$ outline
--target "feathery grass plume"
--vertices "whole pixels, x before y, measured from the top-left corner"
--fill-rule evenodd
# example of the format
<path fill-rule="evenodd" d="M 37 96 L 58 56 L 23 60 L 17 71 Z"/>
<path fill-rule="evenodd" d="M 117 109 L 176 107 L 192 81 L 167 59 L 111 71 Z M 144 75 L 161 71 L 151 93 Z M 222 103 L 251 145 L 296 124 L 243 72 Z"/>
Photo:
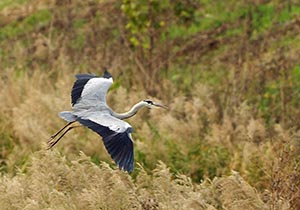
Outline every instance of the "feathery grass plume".
<path fill-rule="evenodd" d="M 247 136 L 248 136 L 250 141 L 255 143 L 259 145 L 261 143 L 263 143 L 266 137 L 266 129 L 264 123 L 262 119 L 257 120 L 253 119 L 251 119 L 247 127 Z"/>
<path fill-rule="evenodd" d="M 249 185 L 237 172 L 233 172 L 232 176 L 220 178 L 215 178 L 212 182 L 212 186 L 216 194 L 216 196 L 220 203 L 223 208 L 228 209 L 236 210 L 240 209 L 259 210 L 268 209 L 266 204 L 264 204 L 257 193 L 254 188 Z"/>
<path fill-rule="evenodd" d="M 266 205 L 261 200 L 258 193 L 240 176 L 236 172 L 232 175 L 228 177 L 216 178 L 211 182 L 206 181 L 199 185 L 192 183 L 191 179 L 184 175 L 180 174 L 173 176 L 169 169 L 161 160 L 155 169 L 150 175 L 139 165 L 138 172 L 135 182 L 127 173 L 110 168 L 107 163 L 102 163 L 98 166 L 93 163 L 84 153 L 70 161 L 65 157 L 60 155 L 57 150 L 49 151 L 42 150 L 34 153 L 31 157 L 29 166 L 25 173 L 19 172 L 16 176 L 12 177 L 2 176 L 0 180 L 1 184 L 0 189 L 0 195 L 3 199 L 0 202 L 3 209 L 20 208 L 31 209 L 45 209 L 49 208 L 62 209 L 93 209 L 97 208 L 110 209 L 207 209 L 213 210 L 222 207 L 228 209 L 237 209 L 241 208 L 254 209 L 267 209 Z"/>
<path fill-rule="evenodd" d="M 142 199 L 143 206 L 148 206 L 154 209 L 155 205 L 159 209 L 213 209 L 210 205 L 206 204 L 200 193 L 195 191 L 195 189 L 189 178 L 183 175 L 179 175 L 175 177 L 173 177 L 168 168 L 163 162 L 159 161 L 157 168 L 153 170 L 153 174 L 151 178 L 141 167 L 137 180 L 138 197 Z M 140 185 L 142 186 L 140 189 Z"/>
<path fill-rule="evenodd" d="M 261 205 L 273 210 L 300 209 L 299 133 L 300 117 L 299 83 L 300 77 L 299 55 L 300 51 L 299 5 L 294 1 L 267 3 L 259 0 L 253 4 L 246 1 L 227 3 L 221 2 L 203 1 L 200 7 L 192 1 L 155 1 L 154 8 L 173 10 L 177 14 L 159 13 L 159 17 L 146 14 L 142 22 L 151 24 L 145 34 L 153 38 L 150 45 L 133 46 L 128 33 L 128 18 L 135 20 L 134 8 L 127 4 L 127 9 L 134 11 L 124 16 L 124 1 L 38 0 L 15 1 L 8 0 L 0 2 L 0 184 L 0 209 L 121 209 L 226 209 L 234 208 L 257 208 Z M 147 98 L 158 98 L 170 108 L 164 111 L 144 109 L 128 121 L 134 129 L 135 161 L 145 167 L 135 171 L 132 176 L 110 168 L 107 164 L 112 162 L 103 145 L 100 137 L 86 128 L 73 129 L 51 152 L 40 151 L 49 137 L 66 122 L 57 117 L 58 111 L 71 109 L 70 94 L 75 74 L 91 72 L 101 76 L 103 66 L 109 66 L 115 81 L 108 95 L 107 102 L 114 110 L 122 112 L 138 101 Z M 230 170 L 238 171 L 242 180 L 242 184 L 231 176 L 227 177 Z M 195 14 L 195 20 L 190 19 L 182 25 L 172 21 L 189 18 L 185 14 Z M 137 0 L 144 12 L 150 12 L 147 2 L 141 3 Z M 256 197 L 263 194 L 265 206 Z M 79 150 L 91 158 L 78 156 Z M 155 25 L 151 18 L 162 18 Z M 148 72 L 155 72 L 154 77 L 150 79 Z M 246 180 L 257 192 L 246 185 Z"/>
<path fill-rule="evenodd" d="M 128 174 L 117 169 L 115 170 L 111 168 L 104 162 L 97 166 L 82 152 L 75 160 L 70 161 L 56 151 L 47 151 L 43 150 L 34 153 L 31 157 L 30 164 L 27 170 L 26 174 L 21 172 L 13 177 L 1 176 L 0 183 L 1 209 L 99 209 L 204 209 L 214 209 L 212 205 L 207 204 L 199 191 L 195 188 L 190 179 L 184 175 L 179 175 L 173 177 L 166 165 L 160 162 L 152 175 L 146 173 L 141 165 L 135 182 Z"/>
<path fill-rule="evenodd" d="M 0 191 L 1 199 L 0 201 L 1 209 L 5 210 L 14 209 L 20 209 L 25 206 L 25 202 L 26 190 L 27 185 L 24 181 L 22 177 L 18 176 L 16 177 L 12 177 L 2 176 L 0 180 Z"/>
<path fill-rule="evenodd" d="M 169 164 L 172 170 L 181 170 L 201 178 L 199 170 L 203 170 L 205 174 L 217 167 L 218 171 L 211 174 L 223 174 L 228 169 L 228 165 L 234 169 L 239 169 L 251 184 L 261 183 L 258 188 L 267 188 L 269 166 L 274 155 L 271 148 L 273 143 L 269 141 L 268 133 L 261 120 L 250 117 L 249 109 L 245 105 L 239 108 L 235 117 L 226 114 L 222 122 L 217 122 L 214 114 L 208 114 L 211 110 L 203 105 L 197 98 L 189 98 L 182 101 L 183 110 L 176 108 L 176 104 L 170 106 L 170 111 L 158 113 L 156 110 L 144 111 L 135 116 L 131 123 L 136 129 L 134 136 L 136 141 L 135 150 L 137 159 L 150 168 L 154 168 L 158 158 Z M 54 132 L 62 121 L 56 117 L 56 112 L 70 106 L 65 98 L 69 98 L 69 90 L 66 90 L 65 86 L 71 87 L 73 75 L 67 75 L 57 80 L 55 89 L 49 88 L 48 92 L 37 87 L 43 87 L 47 89 L 49 84 L 38 83 L 31 87 L 31 79 L 38 80 L 44 80 L 45 76 L 42 72 L 37 72 L 32 78 L 26 77 L 18 80 L 12 79 L 8 87 L 17 92 L 11 100 L 4 100 L 0 102 L 6 107 L 12 107 L 3 113 L 3 117 L 8 120 L 6 127 L 10 127 L 7 131 L 11 133 L 16 143 L 10 153 L 6 155 L 4 160 L 13 174 L 15 165 L 20 166 L 20 171 L 27 172 L 31 151 L 40 148 L 40 142 L 48 138 L 47 131 L 43 126 L 48 125 Z M 204 200 L 204 205 L 196 199 L 186 201 L 183 195 L 169 195 L 162 197 L 164 193 L 169 191 L 161 186 L 163 182 L 174 191 L 179 191 L 176 184 L 172 183 L 166 184 L 173 181 L 171 173 L 161 167 L 156 180 L 149 175 L 154 181 L 156 190 L 147 191 L 143 187 L 144 193 L 140 191 L 137 197 L 135 189 L 131 189 L 133 196 L 122 198 L 118 206 L 127 207 L 134 199 L 133 206 L 149 206 L 167 208 L 179 208 L 183 205 L 171 200 L 182 200 L 187 204 L 183 207 L 191 206 L 209 206 Z M 101 143 L 99 136 L 83 128 L 73 132 L 72 136 L 66 138 L 58 147 L 65 152 L 68 158 L 75 159 L 78 145 L 84 152 L 97 158 L 96 163 L 99 159 L 110 160 Z M 119 110 L 129 107 L 126 97 L 133 103 L 143 97 L 143 91 L 137 93 L 142 96 L 129 97 L 131 93 L 121 89 L 116 89 L 117 95 L 110 94 L 112 107 L 119 103 Z M 93 196 L 88 196 L 88 190 L 79 192 L 86 196 L 82 198 L 82 206 L 103 206 L 109 208 L 113 204 L 99 203 L 96 198 L 106 196 L 98 188 L 106 186 L 101 185 L 90 189 L 98 192 Z M 57 186 L 61 191 L 66 192 L 72 191 L 74 184 L 64 176 L 60 176 Z M 58 190 L 51 193 L 59 200 L 72 200 L 75 195 L 63 194 Z M 290 135 L 280 130 L 277 125 L 273 134 L 277 139 L 291 139 Z M 232 152 L 234 158 L 231 159 L 219 152 L 220 145 L 228 151 Z M 28 206 L 36 206 L 38 198 L 28 201 Z M 1 98 L 9 97 L 9 92 L 1 91 Z M 44 194 L 48 200 L 49 189 L 45 188 Z M 292 196 L 287 189 L 280 191 Z M 205 120 L 208 115 L 211 121 L 205 124 Z M 182 97 L 174 98 L 179 104 Z M 191 154 L 196 147 L 200 152 Z M 56 204 L 52 205 L 58 208 L 66 208 Z M 125 99 L 120 101 L 116 97 L 121 96 Z M 209 132 L 198 132 L 206 130 L 203 128 L 208 128 Z M 203 112 L 200 116 L 198 112 L 200 108 Z M 120 186 L 120 191 L 123 192 L 125 188 Z M 79 203 L 73 205 L 82 207 Z M 192 198 L 200 195 L 193 194 Z M 46 116 L 44 120 L 39 116 Z M 50 164 L 45 160 L 43 164 Z M 38 185 L 31 190 L 38 189 Z M 140 201 L 135 198 L 141 196 Z M 213 206 L 213 201 L 208 203 Z M 77 138 L 81 141 L 73 141 Z M 217 150 L 211 150 L 212 146 Z M 287 166 L 286 171 L 291 170 Z M 35 106 L 34 111 L 30 108 Z M 70 78 L 65 81 L 65 77 Z M 189 111 L 193 115 L 188 115 Z M 66 167 L 66 171 L 71 170 Z M 99 147 L 95 147 L 96 143 Z"/>
<path fill-rule="evenodd" d="M 299 151 L 297 151 L 297 138 L 295 139 L 298 132 L 293 133 L 284 129 L 279 125 L 275 125 L 274 129 L 277 134 L 276 142 L 273 146 L 273 152 L 276 158 L 272 162 L 271 173 L 270 188 L 270 192 L 267 201 L 271 208 L 276 210 L 279 209 L 298 209 L 300 206 L 299 198 L 300 194 L 300 175 L 299 164 L 300 160 L 299 155 Z"/>
<path fill-rule="evenodd" d="M 9 207 L 13 202 L 17 209 L 24 208 L 37 205 L 39 209 L 53 208 L 54 209 L 93 209 L 97 208 L 108 209 L 136 209 L 133 207 L 139 205 L 135 198 L 133 184 L 131 178 L 125 173 L 118 170 L 112 170 L 107 164 L 103 164 L 99 167 L 90 162 L 90 159 L 83 154 L 76 160 L 69 162 L 55 151 L 41 151 L 35 153 L 32 157 L 31 165 L 28 169 L 28 173 L 25 177 L 24 174 L 19 174 L 12 179 L 2 178 L 1 193 L 1 197 L 5 199 L 2 208 Z"/>

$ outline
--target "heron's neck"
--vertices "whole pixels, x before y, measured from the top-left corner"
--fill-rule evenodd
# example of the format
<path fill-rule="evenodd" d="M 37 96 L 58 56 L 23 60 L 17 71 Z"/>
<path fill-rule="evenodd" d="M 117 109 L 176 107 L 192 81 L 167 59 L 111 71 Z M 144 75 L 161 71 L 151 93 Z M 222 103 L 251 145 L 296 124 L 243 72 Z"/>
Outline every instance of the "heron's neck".
<path fill-rule="evenodd" d="M 138 111 L 139 110 L 145 106 L 144 103 L 140 102 L 136 104 L 129 110 L 130 111 L 124 113 L 120 113 L 112 112 L 112 115 L 117 118 L 120 119 L 124 119 L 129 118 L 135 115 Z"/>

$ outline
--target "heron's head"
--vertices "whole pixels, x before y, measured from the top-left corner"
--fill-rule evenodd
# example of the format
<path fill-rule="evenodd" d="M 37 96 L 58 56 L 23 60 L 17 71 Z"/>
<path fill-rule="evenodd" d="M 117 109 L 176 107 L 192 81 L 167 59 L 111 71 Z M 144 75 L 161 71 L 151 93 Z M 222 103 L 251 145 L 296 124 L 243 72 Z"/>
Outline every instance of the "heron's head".
<path fill-rule="evenodd" d="M 157 108 L 162 108 L 167 109 L 167 108 L 166 106 L 161 104 L 148 99 L 146 99 L 142 101 L 146 107 L 151 108 L 155 108 L 159 107 Z"/>

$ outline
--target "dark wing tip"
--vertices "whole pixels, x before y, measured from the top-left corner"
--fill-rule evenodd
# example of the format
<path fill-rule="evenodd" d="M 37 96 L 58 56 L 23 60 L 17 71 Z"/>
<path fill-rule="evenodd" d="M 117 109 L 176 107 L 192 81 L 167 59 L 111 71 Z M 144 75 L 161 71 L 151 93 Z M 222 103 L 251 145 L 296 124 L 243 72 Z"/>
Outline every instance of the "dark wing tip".
<path fill-rule="evenodd" d="M 133 170 L 134 166 L 134 158 L 133 143 L 127 132 L 123 132 L 125 133 L 116 133 L 113 135 L 103 138 L 104 144 L 107 150 L 111 157 L 115 162 L 121 170 L 125 170 L 129 173 Z"/>
<path fill-rule="evenodd" d="M 112 77 L 112 76 L 106 69 L 103 75 L 103 77 L 108 79 Z"/>
<path fill-rule="evenodd" d="M 133 171 L 134 165 L 134 158 L 133 143 L 129 135 L 130 132 L 131 134 L 131 128 L 128 128 L 125 132 L 121 133 L 118 133 L 109 129 L 108 127 L 101 125 L 86 119 L 78 118 L 77 117 L 77 121 L 83 125 L 86 126 L 95 132 L 102 136 L 105 147 L 108 152 L 117 165 L 118 165 L 119 169 L 127 171 L 129 173 Z"/>

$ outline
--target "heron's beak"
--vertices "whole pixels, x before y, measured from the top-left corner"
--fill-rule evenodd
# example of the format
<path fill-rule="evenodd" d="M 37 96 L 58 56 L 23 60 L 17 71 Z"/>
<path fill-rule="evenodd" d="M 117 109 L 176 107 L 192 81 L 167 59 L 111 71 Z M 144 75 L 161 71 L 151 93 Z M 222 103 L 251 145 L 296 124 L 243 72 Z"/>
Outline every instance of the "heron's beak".
<path fill-rule="evenodd" d="M 157 107 L 164 108 L 164 109 L 168 109 L 168 107 L 164 105 L 157 103 L 152 104 Z"/>

